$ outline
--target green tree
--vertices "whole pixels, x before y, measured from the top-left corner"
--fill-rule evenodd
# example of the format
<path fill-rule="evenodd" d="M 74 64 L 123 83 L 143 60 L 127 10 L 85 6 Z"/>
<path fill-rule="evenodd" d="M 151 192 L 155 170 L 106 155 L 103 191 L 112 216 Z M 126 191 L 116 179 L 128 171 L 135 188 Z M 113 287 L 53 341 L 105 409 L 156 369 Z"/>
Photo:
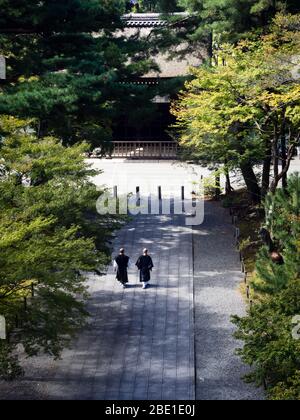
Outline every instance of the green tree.
<path fill-rule="evenodd" d="M 15 343 L 22 343 L 28 355 L 34 355 L 43 350 L 56 358 L 85 321 L 87 314 L 83 297 L 87 297 L 85 282 L 85 273 L 92 271 L 101 272 L 110 258 L 107 244 L 111 231 L 117 227 L 117 221 L 112 218 L 99 217 L 96 212 L 95 203 L 100 193 L 89 179 L 95 173 L 85 164 L 84 155 L 88 145 L 82 144 L 65 149 L 58 140 L 51 137 L 40 138 L 28 133 L 30 121 L 17 121 L 11 117 L 2 117 L 0 121 L 0 130 L 2 134 L 1 154 L 0 201 L 0 313 L 6 317 L 9 341 L 1 341 L 0 346 L 1 375 L 5 377 L 20 373 L 12 353 Z"/>
<path fill-rule="evenodd" d="M 178 0 L 179 5 L 193 14 L 198 18 L 198 26 L 192 25 L 190 28 L 190 35 L 195 38 L 202 35 L 204 31 L 213 31 L 216 36 L 221 35 L 223 41 L 235 42 L 246 35 L 249 35 L 251 31 L 258 29 L 260 31 L 267 27 L 278 12 L 289 12 L 296 13 L 300 11 L 299 1 L 295 0 L 282 1 L 280 0 L 226 0 L 222 1 L 214 0 Z"/>
<path fill-rule="evenodd" d="M 7 80 L 2 86 L 2 93 L 0 97 L 0 113 L 25 118 L 35 118 L 37 122 L 36 129 L 39 136 L 53 135 L 63 140 L 65 144 L 72 144 L 78 141 L 86 140 L 94 146 L 101 145 L 104 150 L 109 148 L 112 132 L 112 122 L 122 110 L 131 108 L 135 96 L 145 94 L 147 102 L 149 87 L 143 86 L 138 91 L 129 83 L 132 79 L 145 72 L 151 65 L 147 51 L 147 42 L 134 39 L 127 39 L 122 33 L 123 23 L 121 17 L 125 9 L 125 0 L 102 1 L 86 0 L 70 0 L 62 2 L 57 0 L 49 0 L 41 2 L 36 0 L 11 2 L 4 0 L 0 4 L 0 50 L 7 58 Z"/>
<path fill-rule="evenodd" d="M 188 82 L 178 101 L 174 103 L 172 112 L 177 118 L 176 128 L 181 144 L 188 154 L 206 163 L 224 164 L 227 170 L 237 168 L 241 170 L 253 201 L 260 201 L 261 189 L 253 167 L 263 161 L 262 188 L 263 196 L 270 188 L 274 193 L 280 181 L 286 176 L 296 145 L 299 141 L 299 123 L 300 85 L 294 74 L 295 66 L 295 55 L 300 46 L 299 15 L 285 17 L 280 14 L 275 21 L 271 35 L 264 36 L 255 41 L 242 41 L 236 47 L 224 45 L 216 66 L 208 66 L 192 70 L 194 79 Z M 283 170 L 279 171 L 279 151 L 281 145 L 282 152 Z M 271 163 L 274 163 L 274 181 L 270 184 Z M 289 145 L 286 149 L 286 138 L 289 134 Z"/>
<path fill-rule="evenodd" d="M 238 350 L 238 353 L 244 362 L 252 367 L 252 372 L 244 378 L 259 385 L 266 384 L 269 398 L 276 399 L 285 399 L 288 394 L 294 398 L 291 399 L 299 399 L 299 373 L 300 365 L 299 361 L 300 341 L 294 338 L 292 333 L 294 326 L 292 322 L 294 317 L 300 314 L 300 283 L 298 278 L 297 281 L 290 281 L 286 289 L 274 295 L 267 298 L 261 303 L 255 304 L 248 312 L 247 316 L 243 318 L 233 317 L 233 321 L 238 327 L 238 331 L 235 335 L 236 338 L 244 342 L 244 347 Z"/>
<path fill-rule="evenodd" d="M 274 399 L 300 399 L 299 388 L 300 375 L 299 377 L 300 363 L 299 359 L 300 343 L 297 334 L 293 335 L 293 329 L 297 326 L 292 322 L 299 317 L 300 311 L 300 217 L 299 213 L 300 187 L 299 173 L 289 177 L 286 193 L 282 190 L 277 190 L 275 194 L 269 194 L 267 198 L 266 226 L 270 231 L 275 245 L 282 255 L 283 259 L 281 264 L 272 261 L 268 250 L 263 248 L 259 254 L 257 264 L 257 280 L 253 285 L 260 294 L 254 305 L 249 309 L 246 317 L 234 317 L 233 321 L 239 327 L 236 337 L 244 342 L 244 347 L 238 351 L 244 362 L 252 366 L 253 371 L 245 378 L 260 385 L 264 383 L 267 387 L 269 398 Z"/>
<path fill-rule="evenodd" d="M 164 12 L 175 12 L 178 8 L 178 6 L 176 0 L 132 0 L 128 2 L 127 7 L 128 11 L 130 11 L 142 13 L 153 12 L 151 13 Z"/>
<path fill-rule="evenodd" d="M 300 255 L 299 251 L 300 229 L 300 179 L 298 174 L 290 176 L 286 190 L 278 189 L 275 194 L 269 194 L 266 198 L 266 223 L 265 227 L 269 230 L 275 248 L 283 256 L 284 264 L 274 264 L 270 258 L 269 249 L 264 247 L 259 253 L 257 261 L 257 270 L 259 281 L 252 285 L 260 292 L 271 294 L 278 292 L 284 288 L 291 280 L 295 280 L 300 277 Z"/>

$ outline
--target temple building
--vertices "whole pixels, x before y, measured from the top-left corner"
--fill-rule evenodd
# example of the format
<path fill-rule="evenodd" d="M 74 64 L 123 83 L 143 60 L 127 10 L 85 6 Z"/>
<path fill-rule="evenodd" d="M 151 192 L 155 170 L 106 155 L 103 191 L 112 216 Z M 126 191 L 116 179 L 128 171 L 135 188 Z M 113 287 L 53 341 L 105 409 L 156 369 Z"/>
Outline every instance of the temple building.
<path fill-rule="evenodd" d="M 125 115 L 115 124 L 113 135 L 113 142 L 114 146 L 113 157 L 169 159 L 174 159 L 177 155 L 177 143 L 168 135 L 168 130 L 174 121 L 170 111 L 172 92 L 164 92 L 163 96 L 154 93 L 151 102 L 155 105 L 150 118 L 144 117 L 143 112 L 148 104 L 141 105 Z M 167 82 L 178 81 L 178 86 L 182 86 L 183 82 L 188 75 L 190 66 L 200 66 L 208 56 L 207 50 L 202 46 L 197 51 L 187 52 L 186 45 L 182 44 L 173 47 L 168 53 L 157 52 L 151 57 L 157 68 L 132 81 L 132 85 L 148 85 L 155 93 L 157 86 L 168 86 Z M 155 30 L 166 27 L 169 23 L 159 13 L 133 13 L 123 16 L 125 27 L 123 36 L 130 38 L 149 38 Z M 186 13 L 176 13 L 179 22 L 172 26 L 172 31 L 180 30 L 186 16 Z M 136 118 L 132 120 L 132 114 L 136 114 Z"/>

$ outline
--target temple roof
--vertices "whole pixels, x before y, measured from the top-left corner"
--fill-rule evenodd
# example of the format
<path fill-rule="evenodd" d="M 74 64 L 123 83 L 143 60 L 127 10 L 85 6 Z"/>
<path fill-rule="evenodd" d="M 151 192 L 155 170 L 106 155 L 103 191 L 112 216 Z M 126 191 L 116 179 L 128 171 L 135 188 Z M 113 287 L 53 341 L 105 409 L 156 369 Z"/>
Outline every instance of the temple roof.
<path fill-rule="evenodd" d="M 190 66 L 196 67 L 201 65 L 207 56 L 207 50 L 204 45 L 200 46 L 192 53 L 186 54 L 183 58 L 178 55 L 176 58 L 176 53 L 179 53 L 187 47 L 187 45 L 183 44 L 181 45 L 177 45 L 170 49 L 169 53 L 160 53 L 152 57 L 160 69 L 160 72 L 152 71 L 144 75 L 144 78 L 171 78 L 188 75 Z M 168 25 L 168 22 L 164 19 L 164 15 L 157 13 L 131 13 L 123 16 L 123 19 L 125 28 L 123 34 L 128 37 L 137 36 L 144 38 L 149 37 L 152 31 Z M 189 15 L 186 13 L 173 13 L 172 16 L 185 18 Z M 181 26 L 179 23 L 177 29 Z M 177 30 L 175 26 L 173 30 Z"/>
<path fill-rule="evenodd" d="M 125 26 L 128 27 L 134 27 L 138 28 L 143 27 L 149 28 L 160 27 L 166 26 L 166 21 L 161 18 L 161 14 L 157 13 L 130 13 L 132 14 L 127 14 L 123 16 L 123 21 L 125 22 Z"/>

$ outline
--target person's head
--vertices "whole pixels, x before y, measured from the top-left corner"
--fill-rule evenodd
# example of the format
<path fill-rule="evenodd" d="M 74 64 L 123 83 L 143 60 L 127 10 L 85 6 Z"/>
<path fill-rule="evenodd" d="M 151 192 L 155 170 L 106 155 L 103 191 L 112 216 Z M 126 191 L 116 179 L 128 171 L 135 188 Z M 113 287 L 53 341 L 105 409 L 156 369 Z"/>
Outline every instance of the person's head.
<path fill-rule="evenodd" d="M 122 248 L 120 250 L 120 255 L 124 255 L 125 254 L 125 250 L 126 249 Z"/>
<path fill-rule="evenodd" d="M 146 247 L 143 251 L 144 256 L 145 255 L 148 255 L 149 252 L 147 248 Z"/>

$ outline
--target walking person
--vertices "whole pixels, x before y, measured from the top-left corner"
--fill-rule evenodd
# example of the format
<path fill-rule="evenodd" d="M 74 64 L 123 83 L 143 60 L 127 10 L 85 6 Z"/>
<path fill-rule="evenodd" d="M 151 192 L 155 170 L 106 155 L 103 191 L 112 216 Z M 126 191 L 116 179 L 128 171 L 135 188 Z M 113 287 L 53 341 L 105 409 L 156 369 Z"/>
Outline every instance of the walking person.
<path fill-rule="evenodd" d="M 116 278 L 120 283 L 124 289 L 125 289 L 128 282 L 128 268 L 130 268 L 131 264 L 130 258 L 125 254 L 125 249 L 121 247 L 119 255 L 114 259 L 114 268 L 116 272 Z"/>
<path fill-rule="evenodd" d="M 151 278 L 151 272 L 154 267 L 154 265 L 152 259 L 149 255 L 149 253 L 148 249 L 144 249 L 143 254 L 144 255 L 140 256 L 136 264 L 137 267 L 140 271 L 140 282 L 143 283 L 143 289 L 146 289 Z"/>

